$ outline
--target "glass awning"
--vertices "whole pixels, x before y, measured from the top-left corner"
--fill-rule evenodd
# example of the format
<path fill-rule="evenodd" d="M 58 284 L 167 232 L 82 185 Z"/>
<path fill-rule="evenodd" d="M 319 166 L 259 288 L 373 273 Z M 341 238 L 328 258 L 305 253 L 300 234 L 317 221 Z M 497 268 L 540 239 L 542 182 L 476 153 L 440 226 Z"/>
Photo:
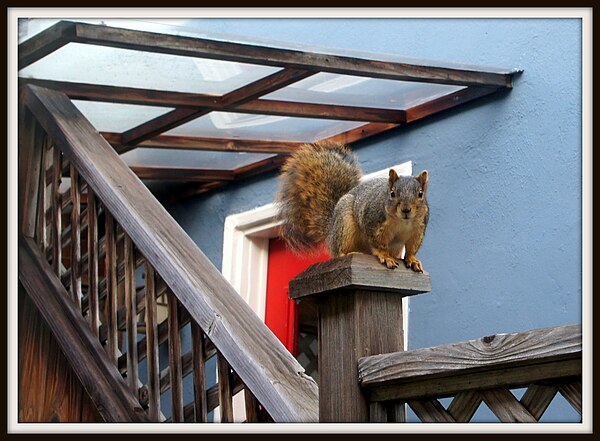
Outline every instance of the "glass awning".
<path fill-rule="evenodd" d="M 247 38 L 161 23 L 122 19 L 71 21 L 31 19 L 20 35 L 18 54 L 20 85 L 30 84 L 62 91 L 144 181 L 186 184 L 183 194 L 187 196 L 211 190 L 227 183 L 278 168 L 289 154 L 302 143 L 333 140 L 349 144 L 512 86 L 512 77 L 518 70 L 417 60 L 392 55 L 325 48 Z"/>

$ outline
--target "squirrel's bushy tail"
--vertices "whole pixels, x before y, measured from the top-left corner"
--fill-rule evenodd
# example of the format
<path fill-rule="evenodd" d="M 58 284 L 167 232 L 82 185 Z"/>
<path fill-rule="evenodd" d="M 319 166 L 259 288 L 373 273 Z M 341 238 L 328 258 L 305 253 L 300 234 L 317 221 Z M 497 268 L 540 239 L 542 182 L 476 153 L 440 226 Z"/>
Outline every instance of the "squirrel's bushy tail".
<path fill-rule="evenodd" d="M 331 142 L 321 142 L 314 144 L 305 144 L 293 153 L 282 168 L 279 191 L 276 199 L 279 205 L 279 216 L 283 221 L 281 235 L 294 252 L 311 251 L 325 239 L 335 205 L 342 196 L 359 184 L 362 172 L 357 159 L 345 145 Z"/>

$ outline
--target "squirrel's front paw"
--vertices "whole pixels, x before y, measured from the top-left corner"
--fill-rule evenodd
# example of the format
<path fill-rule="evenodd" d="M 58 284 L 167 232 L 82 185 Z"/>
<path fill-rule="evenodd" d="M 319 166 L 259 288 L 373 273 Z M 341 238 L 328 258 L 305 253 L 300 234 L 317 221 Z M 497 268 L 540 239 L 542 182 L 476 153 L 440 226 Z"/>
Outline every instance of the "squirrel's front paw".
<path fill-rule="evenodd" d="M 390 269 L 394 269 L 398 267 L 399 266 L 399 262 L 395 259 L 392 257 L 388 256 L 386 257 L 379 257 L 380 262 L 385 265 Z"/>
<path fill-rule="evenodd" d="M 404 259 L 406 267 L 412 269 L 413 271 L 423 273 L 423 269 L 421 261 L 420 261 L 414 257 L 408 257 Z"/>

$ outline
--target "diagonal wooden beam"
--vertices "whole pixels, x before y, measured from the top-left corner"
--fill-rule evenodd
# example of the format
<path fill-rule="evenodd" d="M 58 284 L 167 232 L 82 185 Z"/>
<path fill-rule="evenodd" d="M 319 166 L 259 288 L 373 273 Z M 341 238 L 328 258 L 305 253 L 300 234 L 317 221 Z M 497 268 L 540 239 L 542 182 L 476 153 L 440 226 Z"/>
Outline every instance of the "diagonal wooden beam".
<path fill-rule="evenodd" d="M 273 74 L 258 80 L 226 94 L 221 97 L 219 101 L 222 110 L 227 110 L 228 106 L 244 103 L 255 99 L 261 96 L 315 74 L 315 71 L 310 71 L 294 69 L 284 69 Z M 136 145 L 145 140 L 153 137 L 162 133 L 206 114 L 213 110 L 212 108 L 193 109 L 183 108 L 178 108 L 170 112 L 138 126 L 127 131 L 122 134 L 122 142 L 125 144 Z"/>
<path fill-rule="evenodd" d="M 20 70 L 32 64 L 67 44 L 75 38 L 76 30 L 76 26 L 73 22 L 61 21 L 23 42 L 18 47 L 18 69 Z"/>
<path fill-rule="evenodd" d="M 513 72 L 499 71 L 481 71 L 451 67 L 418 64 L 412 61 L 385 61 L 322 53 L 318 53 L 207 39 L 163 34 L 81 23 L 76 23 L 75 42 L 167 54 L 240 62 L 281 67 L 316 70 L 326 72 L 398 80 L 461 85 L 485 85 L 499 87 L 511 87 Z"/>

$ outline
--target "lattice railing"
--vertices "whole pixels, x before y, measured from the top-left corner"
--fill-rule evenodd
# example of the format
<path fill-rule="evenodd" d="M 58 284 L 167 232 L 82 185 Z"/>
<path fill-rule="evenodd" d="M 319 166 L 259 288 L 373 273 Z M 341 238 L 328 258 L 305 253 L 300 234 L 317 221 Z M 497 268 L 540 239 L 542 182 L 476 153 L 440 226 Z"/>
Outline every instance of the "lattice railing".
<path fill-rule="evenodd" d="M 470 422 L 483 402 L 501 422 L 538 422 L 558 393 L 581 415 L 582 410 L 581 355 L 581 325 L 569 325 L 512 334 L 503 334 L 455 344 L 362 358 L 359 362 L 359 375 L 362 386 L 370 399 L 370 418 L 372 422 L 406 422 L 405 403 L 422 422 Z M 510 389 L 527 387 L 520 399 Z M 439 399 L 453 398 L 445 407 Z"/>
<path fill-rule="evenodd" d="M 317 420 L 317 389 L 313 380 L 304 375 L 301 367 L 228 284 L 110 147 L 62 94 L 38 88 L 29 88 L 23 93 L 24 102 L 32 113 L 22 120 L 22 205 L 19 212 L 24 236 L 34 236 L 41 255 L 50 263 L 53 273 L 60 279 L 73 307 L 85 320 L 93 336 L 101 345 L 150 421 L 207 422 L 209 413 L 219 406 L 220 422 L 234 422 L 233 396 L 243 392 L 244 416 L 236 415 L 236 421 L 257 422 L 295 422 Z M 215 366 L 218 380 L 209 385 L 207 372 Z M 157 302 L 164 303 L 164 316 L 159 318 Z M 184 352 L 183 340 L 190 349 Z M 95 403 L 102 408 L 107 403 Z"/>

